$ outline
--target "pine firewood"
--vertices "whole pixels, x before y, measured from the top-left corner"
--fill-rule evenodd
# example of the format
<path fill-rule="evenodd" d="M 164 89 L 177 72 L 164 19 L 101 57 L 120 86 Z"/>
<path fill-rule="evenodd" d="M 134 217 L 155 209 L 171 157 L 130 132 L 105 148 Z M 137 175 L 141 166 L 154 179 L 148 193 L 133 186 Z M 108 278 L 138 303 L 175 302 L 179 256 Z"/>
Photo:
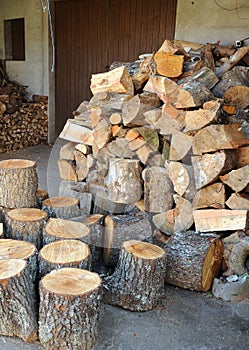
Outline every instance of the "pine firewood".
<path fill-rule="evenodd" d="M 92 75 L 91 80 L 90 88 L 93 95 L 100 92 L 111 92 L 123 94 L 134 95 L 134 86 L 130 74 L 125 66 L 119 67 L 104 73 L 94 74 Z"/>
<path fill-rule="evenodd" d="M 198 210 L 193 210 L 194 221 L 195 225 L 197 231 L 204 232 L 232 231 L 239 230 L 244 230 L 248 228 L 248 210 L 241 210 L 219 209 L 200 209 Z"/>
<path fill-rule="evenodd" d="M 169 53 L 163 52 L 165 51 L 160 51 L 156 53 L 155 53 L 153 57 L 154 60 L 156 64 L 156 70 L 158 74 L 166 77 L 173 78 L 180 76 L 182 73 L 183 68 L 184 56 L 180 55 L 173 55 Z"/>
<path fill-rule="evenodd" d="M 244 133 L 239 122 L 234 124 L 224 124 L 210 125 L 198 131 L 195 135 L 193 139 L 193 154 L 200 155 L 204 153 L 213 152 L 220 150 L 227 149 L 236 149 L 241 146 L 248 143 L 248 139 Z"/>
<path fill-rule="evenodd" d="M 181 160 L 189 154 L 192 148 L 193 137 L 179 131 L 175 131 L 172 136 L 171 140 L 170 149 L 169 159 L 172 160 Z"/>
<path fill-rule="evenodd" d="M 244 193 L 234 193 L 227 199 L 226 204 L 228 208 L 235 210 L 248 210 L 249 212 L 249 195 Z"/>
<path fill-rule="evenodd" d="M 193 204 L 193 209 L 209 208 L 211 207 L 219 209 L 224 209 L 225 207 L 225 188 L 223 184 L 219 182 L 218 182 L 211 185 L 205 186 L 207 187 L 202 188 L 198 191 L 193 199 L 192 206 Z"/>
<path fill-rule="evenodd" d="M 240 192 L 241 191 L 248 185 L 249 181 L 249 165 L 245 165 L 244 167 L 234 170 L 231 171 L 222 176 L 220 176 L 220 180 L 231 188 L 236 192 Z"/>
<path fill-rule="evenodd" d="M 205 186 L 210 184 L 214 182 L 218 179 L 220 175 L 224 174 L 233 168 L 236 163 L 236 153 L 230 150 L 225 150 L 227 151 L 222 151 L 210 154 L 205 154 L 201 156 L 192 156 L 191 159 L 194 173 L 196 188 L 198 190 Z"/>
<path fill-rule="evenodd" d="M 223 73 L 227 72 L 228 71 L 234 67 L 240 60 L 249 53 L 249 46 L 245 46 L 240 48 L 224 63 L 224 64 L 219 67 L 217 67 L 215 72 L 218 77 L 221 77 Z"/>

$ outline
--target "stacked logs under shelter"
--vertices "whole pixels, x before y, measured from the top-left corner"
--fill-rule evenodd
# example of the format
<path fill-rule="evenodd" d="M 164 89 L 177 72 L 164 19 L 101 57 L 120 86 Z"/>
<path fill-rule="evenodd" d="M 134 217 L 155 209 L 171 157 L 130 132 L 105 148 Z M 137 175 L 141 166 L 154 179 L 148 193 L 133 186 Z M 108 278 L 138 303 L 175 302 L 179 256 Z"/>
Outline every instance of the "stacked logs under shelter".
<path fill-rule="evenodd" d="M 0 153 L 3 153 L 13 151 L 35 145 L 47 143 L 48 137 L 48 119 L 47 112 L 48 98 L 45 96 L 33 95 L 31 100 L 27 95 L 26 87 L 10 80 L 7 74 L 3 63 L 0 60 Z"/>

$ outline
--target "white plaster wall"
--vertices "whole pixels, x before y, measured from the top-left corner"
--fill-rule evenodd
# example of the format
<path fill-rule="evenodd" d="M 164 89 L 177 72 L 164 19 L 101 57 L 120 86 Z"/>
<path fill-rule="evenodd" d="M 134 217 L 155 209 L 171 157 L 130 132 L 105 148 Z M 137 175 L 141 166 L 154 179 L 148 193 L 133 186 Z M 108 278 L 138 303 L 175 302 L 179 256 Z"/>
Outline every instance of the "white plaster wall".
<path fill-rule="evenodd" d="M 220 40 L 222 45 L 227 45 L 234 44 L 235 40 L 240 40 L 248 36 L 249 36 L 249 0 L 178 0 L 177 11 L 176 24 L 175 39 L 191 41 L 202 43 L 214 43 Z M 249 40 L 245 43 L 249 46 Z"/>
<path fill-rule="evenodd" d="M 48 19 L 47 10 L 43 14 L 41 0 L 0 0 L 0 58 L 4 60 L 4 38 L 3 31 L 4 26 L 3 21 L 7 19 L 25 18 L 25 61 L 6 61 L 6 68 L 11 80 L 15 80 L 24 85 L 28 86 L 27 91 L 30 96 L 33 94 L 49 95 L 49 84 L 48 77 L 49 73 L 48 60 Z"/>

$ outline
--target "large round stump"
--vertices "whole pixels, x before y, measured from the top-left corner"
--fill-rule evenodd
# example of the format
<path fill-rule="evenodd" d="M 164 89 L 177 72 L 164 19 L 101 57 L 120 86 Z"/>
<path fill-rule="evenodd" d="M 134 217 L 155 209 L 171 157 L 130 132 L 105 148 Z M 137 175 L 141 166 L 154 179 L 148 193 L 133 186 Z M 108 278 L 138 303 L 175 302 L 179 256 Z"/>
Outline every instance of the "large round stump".
<path fill-rule="evenodd" d="M 72 197 L 61 196 L 57 197 L 53 197 L 45 199 L 42 203 L 42 209 L 47 212 L 49 217 L 56 218 L 70 219 L 71 218 L 78 217 L 82 214 L 81 213 L 79 206 L 79 200 Z"/>
<path fill-rule="evenodd" d="M 40 298 L 39 321 L 39 335 L 40 341 L 44 348 L 50 350 L 64 350 L 68 349 L 79 350 L 87 350 L 91 349 L 97 339 L 98 331 L 98 324 L 101 307 L 101 279 L 97 274 L 85 270 L 73 268 L 63 268 L 59 270 L 55 270 L 43 277 L 40 283 Z"/>
<path fill-rule="evenodd" d="M 4 259 L 0 261 L 0 334 L 7 336 L 16 336 L 21 338 L 27 342 L 34 342 L 37 338 L 37 322 L 34 291 L 34 287 L 30 276 L 27 261 L 20 259 Z"/>
<path fill-rule="evenodd" d="M 36 193 L 38 188 L 38 179 L 36 169 L 36 162 L 28 160 L 20 159 L 12 159 L 8 160 L 4 160 L 0 162 L 0 206 L 3 206 L 7 208 L 28 208 L 37 206 L 37 197 Z"/>
<path fill-rule="evenodd" d="M 88 267 L 88 264 L 90 255 L 90 251 L 86 243 L 76 240 L 61 240 L 59 241 L 53 242 L 46 245 L 40 250 L 38 259 L 39 261 L 39 273 L 41 277 L 55 269 L 59 269 L 63 267 L 77 267 L 83 269 Z"/>
<path fill-rule="evenodd" d="M 21 208 L 19 209 L 14 209 L 10 211 L 6 214 L 6 237 L 15 239 L 22 240 L 33 243 L 37 247 L 38 251 L 42 247 L 42 243 L 43 229 L 47 219 L 47 213 L 39 209 L 33 208 Z"/>
<path fill-rule="evenodd" d="M 120 306 L 133 311 L 144 311 L 152 309 L 157 305 L 163 291 L 164 286 L 166 261 L 165 260 L 165 253 L 163 249 L 155 245 L 145 242 L 135 240 L 131 240 L 123 243 L 120 253 L 118 263 L 113 274 L 106 282 L 106 290 L 104 296 L 107 303 Z"/>

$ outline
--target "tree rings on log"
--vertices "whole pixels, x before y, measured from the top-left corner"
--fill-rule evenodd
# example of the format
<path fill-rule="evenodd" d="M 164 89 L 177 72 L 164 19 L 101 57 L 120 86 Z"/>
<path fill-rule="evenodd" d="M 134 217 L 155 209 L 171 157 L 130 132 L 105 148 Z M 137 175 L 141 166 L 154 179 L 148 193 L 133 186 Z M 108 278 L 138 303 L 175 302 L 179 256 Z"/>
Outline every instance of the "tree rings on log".
<path fill-rule="evenodd" d="M 185 232 L 176 232 L 166 243 L 166 247 L 165 249 L 167 257 L 166 272 L 166 282 L 183 288 L 198 291 L 207 291 L 211 288 L 214 278 L 217 276 L 221 266 L 223 254 L 223 245 L 221 240 L 215 235 L 204 235 L 191 231 L 187 231 Z"/>
<path fill-rule="evenodd" d="M 21 338 L 26 342 L 34 342 L 37 338 L 37 320 L 35 302 L 34 286 L 30 277 L 28 266 L 27 262 L 21 259 L 4 259 L 0 261 L 0 334 L 6 336 L 16 336 Z"/>
<path fill-rule="evenodd" d="M 54 269 L 59 269 L 63 267 L 78 267 L 82 269 L 87 268 L 88 266 L 90 251 L 86 243 L 76 240 L 62 240 L 53 242 L 46 245 L 40 250 L 39 255 L 39 271 L 40 277 L 48 273 Z"/>
<path fill-rule="evenodd" d="M 10 211 L 6 214 L 6 237 L 15 239 L 22 240 L 33 243 L 37 247 L 38 251 L 42 246 L 42 241 L 43 229 L 47 219 L 47 213 L 42 210 L 34 208 L 21 208 L 19 209 L 14 209 Z"/>
<path fill-rule="evenodd" d="M 37 197 L 36 195 L 38 187 L 38 178 L 36 170 L 36 162 L 28 160 L 20 159 L 12 159 L 8 160 L 4 160 L 0 162 L 0 206 L 3 206 L 7 208 L 28 208 L 37 206 Z"/>
<path fill-rule="evenodd" d="M 65 219 L 69 219 L 75 217 L 81 216 L 81 212 L 79 206 L 79 200 L 72 197 L 62 196 L 60 197 L 53 197 L 45 199 L 42 203 L 42 209 L 47 212 L 49 217 L 55 218 L 56 217 Z"/>
<path fill-rule="evenodd" d="M 135 311 L 144 311 L 152 309 L 157 305 L 163 291 L 165 275 L 165 253 L 163 249 L 156 245 L 136 240 L 131 240 L 123 243 L 118 262 L 115 270 L 111 277 L 107 281 L 105 295 L 105 299 L 109 304 L 121 306 L 123 308 Z"/>
<path fill-rule="evenodd" d="M 101 278 L 95 273 L 80 269 L 72 268 L 63 268 L 59 270 L 55 270 L 43 277 L 40 283 L 40 298 L 39 321 L 39 335 L 40 341 L 43 347 L 48 350 L 60 350 L 64 349 L 85 350 L 92 349 L 93 345 L 97 341 L 99 317 L 101 311 L 102 287 Z"/>

